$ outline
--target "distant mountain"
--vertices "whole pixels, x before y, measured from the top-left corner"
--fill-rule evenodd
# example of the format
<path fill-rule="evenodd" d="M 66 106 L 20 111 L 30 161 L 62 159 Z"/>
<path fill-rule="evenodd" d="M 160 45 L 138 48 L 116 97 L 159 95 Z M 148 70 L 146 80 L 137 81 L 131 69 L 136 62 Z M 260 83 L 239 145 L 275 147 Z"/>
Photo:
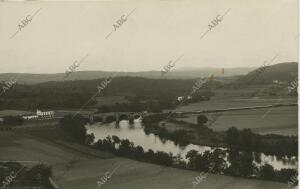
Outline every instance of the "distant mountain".
<path fill-rule="evenodd" d="M 224 77 L 247 74 L 250 71 L 254 70 L 256 68 L 252 68 L 225 68 L 224 70 L 221 68 L 182 68 L 171 70 L 163 76 L 163 78 L 170 79 L 189 79 L 209 76 L 209 75 L 213 74 L 217 77 Z M 146 78 L 157 79 L 162 78 L 160 71 L 131 72 L 117 72 L 95 71 L 78 71 L 70 74 L 65 80 L 69 81 L 72 80 L 92 80 L 101 78 L 114 76 L 117 77 L 121 76 L 136 77 L 142 77 Z M 46 82 L 51 81 L 63 81 L 66 73 L 46 74 L 34 74 L 26 73 L 22 74 L 14 73 L 5 73 L 0 75 L 0 82 L 7 81 L 14 78 L 18 75 L 18 83 L 25 84 L 33 84 Z"/>
<path fill-rule="evenodd" d="M 245 76 L 241 76 L 237 81 L 238 83 L 242 83 L 246 84 L 249 83 L 254 84 L 258 84 L 271 83 L 276 80 L 278 81 L 289 82 L 293 80 L 297 77 L 298 73 L 298 63 L 296 62 L 291 62 L 289 63 L 281 63 L 265 67 L 263 66 L 254 70 L 250 72 L 246 75 Z"/>

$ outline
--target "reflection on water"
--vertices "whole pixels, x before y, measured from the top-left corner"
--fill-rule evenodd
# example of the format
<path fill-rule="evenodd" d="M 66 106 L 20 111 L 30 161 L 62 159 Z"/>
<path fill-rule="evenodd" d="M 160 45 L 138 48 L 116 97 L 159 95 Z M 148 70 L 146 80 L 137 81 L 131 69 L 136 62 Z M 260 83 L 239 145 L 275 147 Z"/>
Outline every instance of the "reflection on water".
<path fill-rule="evenodd" d="M 187 152 L 191 150 L 195 150 L 201 153 L 207 150 L 211 150 L 212 148 L 207 146 L 197 145 L 190 144 L 186 146 L 180 146 L 169 140 L 162 140 L 158 137 L 153 134 L 145 134 L 141 121 L 142 120 L 135 120 L 134 124 L 130 125 L 127 121 L 121 121 L 118 126 L 114 123 L 107 124 L 97 123 L 90 125 L 86 125 L 87 133 L 94 133 L 96 142 L 99 139 L 105 139 L 108 135 L 113 136 L 113 135 L 117 136 L 121 139 L 127 139 L 132 142 L 137 146 L 139 145 L 143 147 L 145 151 L 151 149 L 154 151 L 163 151 L 168 153 L 170 152 L 174 155 L 180 154 L 180 155 L 184 160 Z M 297 161 L 296 157 L 289 158 L 285 157 L 286 158 L 280 158 L 273 156 L 266 155 L 262 154 L 255 154 L 255 159 L 258 163 L 262 162 L 263 164 L 267 162 L 275 168 L 273 169 L 292 168 L 297 168 Z M 258 156 L 260 157 L 260 161 L 258 160 Z"/>

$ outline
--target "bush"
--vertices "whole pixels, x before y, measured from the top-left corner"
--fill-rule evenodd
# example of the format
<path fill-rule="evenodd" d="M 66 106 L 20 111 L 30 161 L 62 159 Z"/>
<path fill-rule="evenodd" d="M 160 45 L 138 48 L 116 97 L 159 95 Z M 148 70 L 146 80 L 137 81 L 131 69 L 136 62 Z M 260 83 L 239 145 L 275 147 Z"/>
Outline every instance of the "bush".
<path fill-rule="evenodd" d="M 61 128 L 69 134 L 78 142 L 82 144 L 84 144 L 86 141 L 86 130 L 85 125 L 88 121 L 89 120 L 79 115 L 77 115 L 74 117 L 71 116 L 73 115 L 68 115 L 63 117 L 60 121 Z"/>
<path fill-rule="evenodd" d="M 201 126 L 204 124 L 208 121 L 208 118 L 204 115 L 198 115 L 197 118 L 197 123 Z"/>
<path fill-rule="evenodd" d="M 270 164 L 266 164 L 262 166 L 261 166 L 259 170 L 259 177 L 263 179 L 272 180 L 273 180 L 275 176 L 275 172 L 273 166 L 269 165 Z"/>

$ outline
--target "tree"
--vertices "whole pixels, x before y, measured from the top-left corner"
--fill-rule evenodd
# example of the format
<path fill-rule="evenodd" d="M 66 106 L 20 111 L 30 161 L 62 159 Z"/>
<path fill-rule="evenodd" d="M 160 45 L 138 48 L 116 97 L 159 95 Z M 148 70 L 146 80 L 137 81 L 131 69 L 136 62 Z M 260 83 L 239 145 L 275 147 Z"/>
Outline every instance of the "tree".
<path fill-rule="evenodd" d="M 240 175 L 246 177 L 247 177 L 253 174 L 255 167 L 255 165 L 253 163 L 253 158 L 254 160 L 252 153 L 253 152 L 242 152 L 240 153 L 239 162 L 239 167 Z"/>
<path fill-rule="evenodd" d="M 140 146 L 138 146 L 134 148 L 134 152 L 133 156 L 137 159 L 139 159 L 143 158 L 144 154 L 144 149 Z"/>
<path fill-rule="evenodd" d="M 119 137 L 114 135 L 113 134 L 112 139 L 114 143 L 115 144 L 119 144 L 121 141 Z"/>
<path fill-rule="evenodd" d="M 198 155 L 198 151 L 194 150 L 189 150 L 191 151 L 188 151 L 186 155 L 186 159 L 190 159 L 189 160 L 193 159 Z"/>
<path fill-rule="evenodd" d="M 197 170 L 208 172 L 209 171 L 211 166 L 213 162 L 212 161 L 212 154 L 211 152 L 207 150 L 208 151 L 206 151 L 202 154 L 197 155 L 196 159 L 195 160 L 195 165 Z"/>
<path fill-rule="evenodd" d="M 121 141 L 119 137 L 114 135 L 113 134 L 112 139 L 114 148 L 116 149 L 116 144 L 119 146 L 117 147 L 118 149 Z"/>
<path fill-rule="evenodd" d="M 95 138 L 94 134 L 92 132 L 91 134 L 87 134 L 86 137 L 86 139 L 85 144 L 89 145 L 93 143 Z"/>
<path fill-rule="evenodd" d="M 215 149 L 212 153 L 211 159 L 212 158 L 213 165 L 212 169 L 211 169 L 213 173 L 222 173 L 227 167 L 226 160 L 225 162 L 226 155 L 226 151 L 221 149 Z"/>
<path fill-rule="evenodd" d="M 145 154 L 145 156 L 147 160 L 147 161 L 152 162 L 154 161 L 154 158 L 155 154 L 153 150 L 151 149 L 149 149 Z"/>
<path fill-rule="evenodd" d="M 106 138 L 102 140 L 102 142 L 103 150 L 111 152 L 112 151 L 115 149 L 111 138 L 112 137 L 108 136 Z"/>
<path fill-rule="evenodd" d="M 208 121 L 208 118 L 204 115 L 198 115 L 197 118 L 197 123 L 201 126 L 204 124 Z"/>
<path fill-rule="evenodd" d="M 121 143 L 119 149 L 120 154 L 126 157 L 129 157 L 131 154 L 133 150 L 133 146 L 134 147 L 132 143 L 127 139 L 123 139 L 122 141 L 121 139 Z"/>
<path fill-rule="evenodd" d="M 84 144 L 86 141 L 86 130 L 85 125 L 88 121 L 89 120 L 80 115 L 76 115 L 75 117 L 72 117 L 72 115 L 65 115 L 60 121 L 61 128 L 69 134 L 79 142 L 79 143 Z"/>
<path fill-rule="evenodd" d="M 171 157 L 173 157 L 171 153 L 168 154 L 168 153 L 162 151 L 158 151 L 155 153 L 155 157 L 154 159 L 155 163 L 162 165 L 169 166 L 171 166 L 173 163 L 173 158 Z"/>
<path fill-rule="evenodd" d="M 232 127 L 230 128 L 226 131 L 226 133 L 225 142 L 230 146 L 232 147 L 237 145 L 239 136 L 239 131 L 236 129 L 238 128 Z"/>
<path fill-rule="evenodd" d="M 260 167 L 260 176 L 261 178 L 270 180 L 274 179 L 275 175 L 274 169 L 273 166 L 269 165 L 270 164 L 266 164 Z"/>
<path fill-rule="evenodd" d="M 188 168 L 192 169 L 196 169 L 196 167 L 195 160 L 198 155 L 198 151 L 194 150 L 190 150 L 186 155 L 186 159 L 187 159 L 189 160 L 187 166 Z"/>
<path fill-rule="evenodd" d="M 240 133 L 239 142 L 240 143 L 238 143 L 241 148 L 242 149 L 247 151 L 251 151 L 249 150 L 253 149 L 254 145 L 254 136 L 250 129 L 243 129 Z"/>
<path fill-rule="evenodd" d="M 238 150 L 234 149 L 230 149 L 228 158 L 230 165 L 228 169 L 226 170 L 227 174 L 233 175 L 234 176 L 238 176 L 247 177 L 253 174 L 255 169 L 256 169 L 255 165 L 253 163 L 253 157 L 252 152 L 239 152 Z"/>

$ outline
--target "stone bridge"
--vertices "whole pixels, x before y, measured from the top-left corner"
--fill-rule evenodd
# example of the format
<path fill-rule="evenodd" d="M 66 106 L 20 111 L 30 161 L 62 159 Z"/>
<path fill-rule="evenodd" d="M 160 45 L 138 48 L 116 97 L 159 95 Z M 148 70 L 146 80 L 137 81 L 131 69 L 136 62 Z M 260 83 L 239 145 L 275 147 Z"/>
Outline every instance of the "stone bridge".
<path fill-rule="evenodd" d="M 110 122 L 116 121 L 116 123 L 118 123 L 123 120 L 129 120 L 129 123 L 133 125 L 134 119 L 143 118 L 146 114 L 147 116 L 147 112 L 112 112 L 110 113 L 103 113 L 93 114 L 89 114 L 88 117 L 90 121 L 90 123 L 99 122 L 109 123 Z"/>

